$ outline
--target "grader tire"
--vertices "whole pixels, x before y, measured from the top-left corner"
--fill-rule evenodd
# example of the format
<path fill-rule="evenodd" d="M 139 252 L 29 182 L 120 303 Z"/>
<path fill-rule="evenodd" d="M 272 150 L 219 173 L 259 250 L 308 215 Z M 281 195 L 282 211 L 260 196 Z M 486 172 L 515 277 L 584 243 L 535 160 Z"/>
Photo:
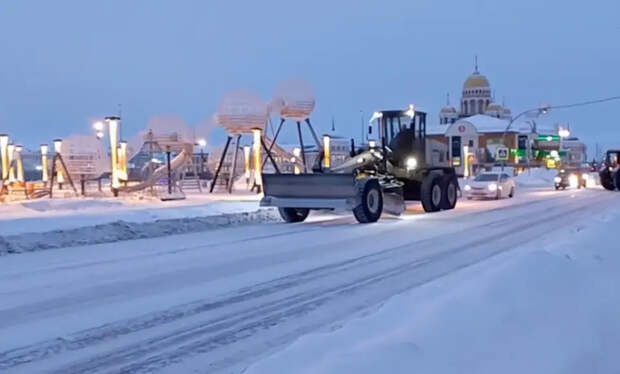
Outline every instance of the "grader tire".
<path fill-rule="evenodd" d="M 441 209 L 448 210 L 454 209 L 456 205 L 458 197 L 458 181 L 454 175 L 446 174 L 441 177 L 441 181 L 442 197 L 440 205 L 441 205 Z"/>
<path fill-rule="evenodd" d="M 369 179 L 364 185 L 361 190 L 361 203 L 353 209 L 353 213 L 356 219 L 359 223 L 372 223 L 377 221 L 381 216 L 383 209 L 383 194 L 379 182 L 375 179 Z"/>
<path fill-rule="evenodd" d="M 605 169 L 599 173 L 600 178 L 600 182 L 601 184 L 605 189 L 613 191 L 615 189 L 613 177 L 612 173 L 609 170 Z M 617 173 L 616 178 L 617 179 L 617 175 L 620 174 L 620 173 Z M 616 184 L 618 184 L 617 180 Z"/>
<path fill-rule="evenodd" d="M 285 222 L 289 223 L 293 223 L 302 222 L 308 217 L 309 213 L 309 209 L 303 208 L 278 208 L 281 217 Z"/>
<path fill-rule="evenodd" d="M 423 179 L 421 186 L 421 200 L 423 208 L 427 213 L 433 212 L 438 212 L 441 208 L 441 202 L 443 194 L 441 186 L 441 176 L 434 174 L 429 174 Z"/>

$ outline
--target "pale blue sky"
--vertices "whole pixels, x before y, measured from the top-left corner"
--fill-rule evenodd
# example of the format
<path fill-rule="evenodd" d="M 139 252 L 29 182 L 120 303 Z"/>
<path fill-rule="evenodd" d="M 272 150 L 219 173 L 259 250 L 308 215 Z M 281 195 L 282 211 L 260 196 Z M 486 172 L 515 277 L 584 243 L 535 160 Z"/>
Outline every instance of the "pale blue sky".
<path fill-rule="evenodd" d="M 193 125 L 211 116 L 224 92 L 235 89 L 251 89 L 270 100 L 278 80 L 302 76 L 316 88 L 317 108 L 312 120 L 322 131 L 328 128 L 333 114 L 340 133 L 360 137 L 360 110 L 400 108 L 411 102 L 427 110 L 433 123 L 448 91 L 456 105 L 464 79 L 473 71 L 473 55 L 479 55 L 480 71 L 488 77 L 499 101 L 504 95 L 514 114 L 543 102 L 558 104 L 620 94 L 620 1 L 543 1 L 537 0 L 503 1 L 478 0 L 466 1 L 408 0 L 360 1 L 284 1 L 38 0 L 3 1 L 0 6 L 0 44 L 2 48 L 0 84 L 0 132 L 8 132 L 16 141 L 31 145 L 76 133 L 89 133 L 91 118 L 116 112 L 119 102 L 123 107 L 125 133 L 132 133 L 142 128 L 150 115 L 177 114 Z M 569 121 L 574 131 L 588 142 L 620 140 L 620 103 L 614 103 L 553 113 L 546 121 Z"/>

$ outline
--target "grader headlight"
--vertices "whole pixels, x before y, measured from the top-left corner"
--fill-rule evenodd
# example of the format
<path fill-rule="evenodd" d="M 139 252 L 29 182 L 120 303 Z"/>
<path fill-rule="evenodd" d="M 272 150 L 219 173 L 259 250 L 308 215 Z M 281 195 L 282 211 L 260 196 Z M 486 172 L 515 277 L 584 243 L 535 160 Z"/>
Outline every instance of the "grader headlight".
<path fill-rule="evenodd" d="M 408 157 L 405 162 L 406 169 L 410 171 L 411 170 L 413 170 L 417 168 L 417 161 L 415 157 Z"/>

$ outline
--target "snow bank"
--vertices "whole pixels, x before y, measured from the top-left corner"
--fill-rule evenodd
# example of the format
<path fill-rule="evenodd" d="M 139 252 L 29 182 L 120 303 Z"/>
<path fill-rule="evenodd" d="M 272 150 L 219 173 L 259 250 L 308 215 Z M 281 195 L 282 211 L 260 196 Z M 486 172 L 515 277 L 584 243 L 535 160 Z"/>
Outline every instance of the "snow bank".
<path fill-rule="evenodd" d="M 62 229 L 44 232 L 34 232 L 0 236 L 0 255 L 35 251 L 39 250 L 106 243 L 147 238 L 153 238 L 171 235 L 200 232 L 228 226 L 275 221 L 279 221 L 280 217 L 274 209 L 261 209 L 251 212 L 233 213 L 200 217 L 188 217 L 177 219 L 165 219 L 148 222 L 129 222 L 121 220 L 90 226 L 86 226 L 70 229 Z"/>
<path fill-rule="evenodd" d="M 308 335 L 284 350 L 250 367 L 246 373 L 359 373 L 615 373 L 620 364 L 617 350 L 620 345 L 620 294 L 617 287 L 620 282 L 620 257 L 616 233 L 608 227 L 620 219 L 620 201 L 599 215 L 577 223 L 562 232 L 538 241 L 535 248 L 521 248 L 411 291 L 390 300 L 375 314 L 348 322 L 343 328 L 327 333 Z"/>
<path fill-rule="evenodd" d="M 554 179 L 557 174 L 557 170 L 542 168 L 533 168 L 532 170 L 526 171 L 519 175 L 515 177 L 515 181 L 517 185 L 521 186 L 530 187 L 552 187 L 554 183 Z"/>
<path fill-rule="evenodd" d="M 229 195 L 193 195 L 184 200 L 163 202 L 157 199 L 142 199 L 130 197 L 116 199 L 112 198 L 73 198 L 47 199 L 5 204 L 1 207 L 2 213 L 0 217 L 0 233 L 6 235 L 57 230 L 63 230 L 114 222 L 121 220 L 128 222 L 152 222 L 159 219 L 175 219 L 257 211 L 259 207 L 257 195 L 251 196 Z"/>

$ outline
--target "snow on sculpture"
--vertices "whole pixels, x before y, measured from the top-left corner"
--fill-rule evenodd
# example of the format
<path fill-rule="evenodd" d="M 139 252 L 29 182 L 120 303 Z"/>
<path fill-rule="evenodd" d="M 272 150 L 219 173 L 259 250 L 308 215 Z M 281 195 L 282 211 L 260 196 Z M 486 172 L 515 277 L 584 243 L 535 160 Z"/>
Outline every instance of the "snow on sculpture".
<path fill-rule="evenodd" d="M 216 122 L 227 130 L 231 134 L 250 133 L 252 128 L 263 128 L 268 118 L 269 114 L 268 106 L 257 94 L 247 91 L 232 91 L 223 95 L 218 108 L 218 112 L 216 116 Z"/>
<path fill-rule="evenodd" d="M 194 136 L 192 130 L 181 117 L 173 115 L 160 115 L 149 118 L 144 134 L 152 133 L 153 137 L 161 139 L 166 138 L 182 143 L 194 144 Z"/>
<path fill-rule="evenodd" d="M 315 97 L 313 87 L 307 82 L 303 80 L 287 80 L 279 83 L 276 88 L 274 100 L 271 105 L 272 110 L 279 111 L 281 118 L 288 119 L 298 122 L 306 120 L 314 110 L 315 106 Z"/>
<path fill-rule="evenodd" d="M 111 164 L 103 145 L 101 141 L 92 136 L 74 135 L 63 139 L 62 148 L 63 158 L 69 174 L 76 176 L 97 177 L 105 172 L 110 171 Z"/>

